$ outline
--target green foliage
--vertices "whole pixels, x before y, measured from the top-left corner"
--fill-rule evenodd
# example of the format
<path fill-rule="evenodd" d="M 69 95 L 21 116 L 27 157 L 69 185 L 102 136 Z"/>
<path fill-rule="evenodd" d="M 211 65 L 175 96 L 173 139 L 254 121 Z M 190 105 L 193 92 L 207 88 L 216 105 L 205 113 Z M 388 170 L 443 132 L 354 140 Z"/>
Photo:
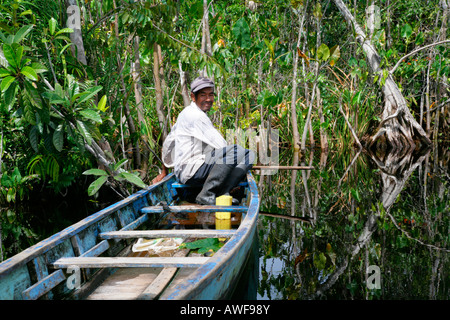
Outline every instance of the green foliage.
<path fill-rule="evenodd" d="M 38 175 L 34 174 L 25 176 L 22 175 L 17 167 L 10 173 L 2 173 L 0 180 L 1 184 L 0 188 L 1 194 L 1 199 L 0 204 L 5 205 L 9 203 L 13 204 L 19 201 L 23 201 L 28 194 L 28 189 L 32 188 L 32 181 L 38 178 Z"/>
<path fill-rule="evenodd" d="M 137 186 L 141 188 L 145 188 L 146 186 L 145 184 L 137 174 L 128 172 L 121 168 L 124 165 L 129 161 L 127 159 L 123 159 L 113 166 L 110 170 L 112 172 L 111 177 L 115 180 L 120 182 L 124 180 Z M 88 188 L 88 194 L 91 196 L 95 195 L 99 190 L 108 180 L 109 174 L 105 170 L 99 169 L 89 169 L 82 173 L 85 175 L 90 175 L 99 176 L 96 180 L 91 183 Z"/>
<path fill-rule="evenodd" d="M 221 248 L 224 244 L 223 242 L 219 241 L 219 239 L 217 238 L 208 238 L 204 239 L 201 239 L 190 242 L 180 244 L 180 249 L 184 249 L 197 250 L 198 253 L 203 254 L 207 253 L 208 252 L 215 252 Z"/>

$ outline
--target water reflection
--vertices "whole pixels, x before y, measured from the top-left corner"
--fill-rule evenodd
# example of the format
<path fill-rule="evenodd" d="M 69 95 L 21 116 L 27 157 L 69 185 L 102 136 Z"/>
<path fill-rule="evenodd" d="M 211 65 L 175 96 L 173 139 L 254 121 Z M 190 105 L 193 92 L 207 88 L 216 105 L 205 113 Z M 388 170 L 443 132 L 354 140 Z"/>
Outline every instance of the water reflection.
<path fill-rule="evenodd" d="M 257 299 L 449 299 L 448 258 L 450 183 L 448 166 L 449 150 L 434 150 L 410 151 L 403 154 L 374 154 L 350 150 L 346 153 L 325 155 L 311 152 L 303 161 L 302 165 L 315 165 L 316 171 L 282 172 L 275 176 L 264 176 L 259 182 L 262 199 L 262 211 L 310 217 L 314 220 L 314 225 L 298 221 L 261 216 L 259 223 L 261 249 L 260 254 L 260 281 Z M 365 272 L 372 266 L 380 273 Z M 378 288 L 371 285 L 376 279 L 380 282 Z"/>

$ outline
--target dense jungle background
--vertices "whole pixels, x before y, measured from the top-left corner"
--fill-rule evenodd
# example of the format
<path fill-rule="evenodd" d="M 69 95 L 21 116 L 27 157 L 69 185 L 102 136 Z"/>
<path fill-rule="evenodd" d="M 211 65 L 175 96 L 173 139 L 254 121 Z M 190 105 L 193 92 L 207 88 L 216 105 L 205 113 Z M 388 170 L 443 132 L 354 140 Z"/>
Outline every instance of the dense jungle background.
<path fill-rule="evenodd" d="M 189 103 L 189 83 L 200 74 L 216 81 L 216 102 L 209 116 L 225 136 L 228 129 L 278 130 L 279 165 L 313 165 L 314 170 L 284 171 L 271 175 L 255 170 L 263 199 L 261 211 L 303 218 L 299 220 L 262 216 L 260 220 L 261 260 L 259 298 L 403 298 L 448 299 L 449 183 L 449 130 L 450 40 L 448 26 L 450 0 L 269 0 L 265 1 L 177 0 L 57 0 L 0 0 L 0 262 L 93 212 L 149 184 L 161 172 L 161 145 L 180 111 Z M 368 278 L 363 270 L 356 278 L 350 270 L 362 270 L 373 263 L 382 266 L 383 290 L 370 290 L 361 284 Z M 275 261 L 283 266 L 275 275 L 268 266 Z"/>

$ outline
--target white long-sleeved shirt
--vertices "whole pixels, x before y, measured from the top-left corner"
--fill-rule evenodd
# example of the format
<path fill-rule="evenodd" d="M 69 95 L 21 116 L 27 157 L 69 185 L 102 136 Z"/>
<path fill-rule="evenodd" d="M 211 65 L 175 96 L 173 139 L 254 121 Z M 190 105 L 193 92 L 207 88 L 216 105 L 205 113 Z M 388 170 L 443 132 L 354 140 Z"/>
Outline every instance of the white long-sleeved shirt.
<path fill-rule="evenodd" d="M 169 168 L 174 167 L 174 173 L 180 182 L 184 183 L 191 178 L 205 161 L 205 154 L 213 149 L 223 148 L 227 145 L 226 141 L 213 125 L 207 114 L 198 107 L 194 101 L 179 114 L 177 121 L 164 142 L 163 146 L 162 155 L 165 166 Z"/>

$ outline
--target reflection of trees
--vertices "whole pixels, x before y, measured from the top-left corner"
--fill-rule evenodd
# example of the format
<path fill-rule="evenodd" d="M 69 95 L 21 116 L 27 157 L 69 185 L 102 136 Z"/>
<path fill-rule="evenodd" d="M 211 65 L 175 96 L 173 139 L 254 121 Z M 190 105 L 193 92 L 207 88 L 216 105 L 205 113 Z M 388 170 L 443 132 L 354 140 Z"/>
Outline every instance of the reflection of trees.
<path fill-rule="evenodd" d="M 429 294 L 430 298 L 436 298 L 436 292 L 435 281 L 440 275 L 438 270 L 438 266 L 442 266 L 440 259 L 441 255 L 440 250 L 449 251 L 433 245 L 424 243 L 422 240 L 413 238 L 409 233 L 399 227 L 393 216 L 390 214 L 389 210 L 396 200 L 413 172 L 429 157 L 430 150 L 425 150 L 425 152 L 418 153 L 411 150 L 404 152 L 398 149 L 396 153 L 378 154 L 369 154 L 371 158 L 380 170 L 382 186 L 380 199 L 385 212 L 391 219 L 395 227 L 405 234 L 409 238 L 429 247 L 430 249 L 437 249 L 435 261 L 433 265 L 432 270 Z M 380 216 L 380 208 L 376 212 L 372 212 L 367 215 L 367 219 L 361 232 L 357 240 L 354 244 L 349 245 L 347 249 L 350 254 L 344 258 L 327 279 L 314 293 L 313 298 L 323 296 L 325 292 L 332 287 L 349 266 L 349 262 L 355 258 L 360 252 L 368 244 L 377 228 L 377 221 Z M 350 167 L 354 165 L 359 154 L 359 151 L 351 162 L 344 175 L 349 171 Z M 369 266 L 367 258 L 365 264 L 365 270 Z M 342 177 L 339 182 L 339 187 L 343 179 Z"/>
<path fill-rule="evenodd" d="M 414 298 L 413 294 L 433 299 L 445 297 L 445 268 L 448 264 L 447 243 L 449 195 L 448 162 L 449 155 L 427 150 L 421 153 L 411 152 L 361 155 L 357 150 L 352 154 L 331 154 L 329 161 L 322 153 L 320 163 L 316 170 L 274 177 L 273 194 L 278 194 L 284 184 L 283 194 L 292 199 L 286 209 L 293 216 L 310 216 L 315 223 L 306 225 L 298 221 L 272 220 L 265 227 L 265 244 L 267 249 L 264 253 L 265 257 L 279 259 L 283 265 L 283 273 L 275 273 L 261 280 L 265 287 L 277 290 L 285 298 L 345 298 L 350 297 L 367 298 L 376 296 L 385 298 L 406 297 Z M 366 288 L 367 277 L 366 270 L 373 263 L 382 269 L 382 290 L 373 290 Z M 421 223 L 413 227 L 403 223 L 405 217 L 414 217 Z M 300 160 L 312 166 L 312 152 Z M 376 170 L 369 169 L 369 162 L 376 164 Z M 320 257 L 327 259 L 320 266 Z M 401 200 L 396 201 L 404 188 Z M 335 172 L 339 173 L 335 180 Z M 441 179 L 436 178 L 438 172 Z"/>
<path fill-rule="evenodd" d="M 431 150 L 429 149 L 417 154 L 411 149 L 407 149 L 405 153 L 403 150 L 396 149 L 398 151 L 385 154 L 377 155 L 378 154 L 368 153 L 381 172 L 381 179 L 383 184 L 381 198 L 383 206 L 386 210 L 391 207 L 403 189 L 407 180 L 408 180 L 414 170 L 422 163 Z"/>

